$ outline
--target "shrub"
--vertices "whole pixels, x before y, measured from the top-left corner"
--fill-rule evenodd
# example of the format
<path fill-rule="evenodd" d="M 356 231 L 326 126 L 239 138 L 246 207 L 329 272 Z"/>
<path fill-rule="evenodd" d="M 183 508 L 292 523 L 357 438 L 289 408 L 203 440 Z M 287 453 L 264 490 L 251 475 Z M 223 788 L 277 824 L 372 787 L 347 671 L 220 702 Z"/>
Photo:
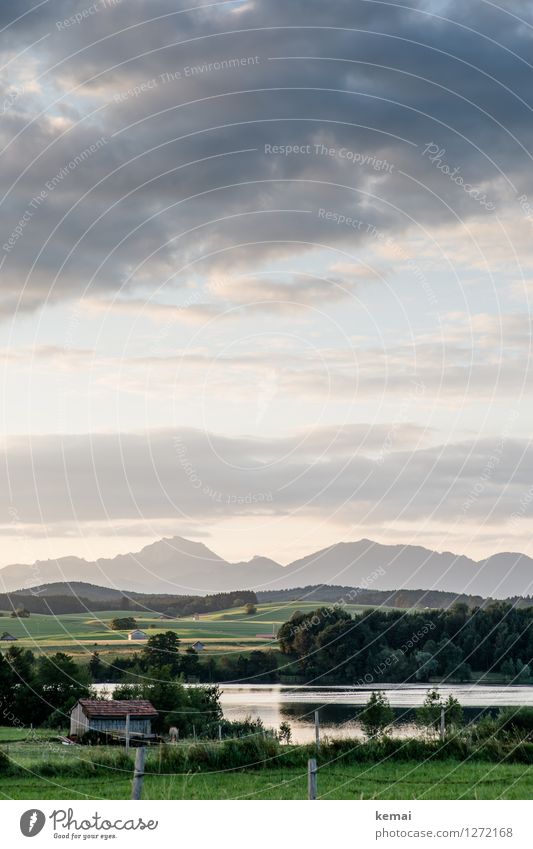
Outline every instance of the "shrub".
<path fill-rule="evenodd" d="M 364 709 L 359 716 L 359 720 L 367 737 L 374 737 L 383 733 L 386 727 L 390 725 L 395 717 L 386 696 L 380 691 L 374 691 L 371 695 Z"/>
<path fill-rule="evenodd" d="M 443 701 L 437 690 L 433 689 L 428 691 L 422 706 L 416 712 L 416 718 L 418 723 L 424 726 L 429 730 L 437 731 L 440 727 L 441 713 L 443 708 L 445 712 L 445 726 L 446 730 L 452 727 L 457 727 L 462 725 L 464 721 L 463 712 L 461 705 L 452 695 L 449 695 L 447 700 Z"/>
<path fill-rule="evenodd" d="M 137 628 L 137 622 L 135 618 L 131 617 L 125 617 L 121 618 L 113 618 L 110 623 L 110 630 L 131 630 Z"/>
<path fill-rule="evenodd" d="M 518 708 L 505 708 L 500 710 L 496 719 L 496 725 L 497 731 L 507 731 L 523 739 L 533 740 L 533 708 L 529 707 L 520 707 Z"/>
<path fill-rule="evenodd" d="M 0 750 L 0 775 L 6 775 L 11 774 L 12 770 L 12 764 L 8 756 L 4 751 Z"/>

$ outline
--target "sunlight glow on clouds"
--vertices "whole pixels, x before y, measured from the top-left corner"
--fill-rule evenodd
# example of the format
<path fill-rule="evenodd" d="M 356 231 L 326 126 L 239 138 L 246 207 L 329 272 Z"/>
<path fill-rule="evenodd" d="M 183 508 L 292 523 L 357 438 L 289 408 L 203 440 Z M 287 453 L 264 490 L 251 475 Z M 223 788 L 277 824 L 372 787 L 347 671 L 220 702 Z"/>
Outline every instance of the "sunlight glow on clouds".
<path fill-rule="evenodd" d="M 512 0 L 501 9 L 486 3 L 389 3 L 385 17 L 381 3 L 266 0 L 198 6 L 161 0 L 129 0 L 70 23 L 72 3 L 56 0 L 35 7 L 27 0 L 9 0 L 0 6 L 1 218 L 0 356 L 3 368 L 3 472 L 0 519 L 5 561 L 20 560 L 21 531 L 27 538 L 24 557 L 39 557 L 44 537 L 59 551 L 87 552 L 88 539 L 100 555 L 141 534 L 153 539 L 165 531 L 209 536 L 242 558 L 258 550 L 285 560 L 352 534 L 454 548 L 476 556 L 496 545 L 532 551 L 527 516 L 514 525 L 509 522 L 526 482 L 530 456 L 533 245 L 533 193 L 530 50 L 533 19 L 528 5 Z M 194 489 L 184 467 L 187 462 L 213 492 L 270 492 L 272 501 L 224 505 Z M 471 509 L 460 508 L 487 466 L 491 471 Z M 16 509 L 21 521 L 15 533 L 8 512 Z"/>

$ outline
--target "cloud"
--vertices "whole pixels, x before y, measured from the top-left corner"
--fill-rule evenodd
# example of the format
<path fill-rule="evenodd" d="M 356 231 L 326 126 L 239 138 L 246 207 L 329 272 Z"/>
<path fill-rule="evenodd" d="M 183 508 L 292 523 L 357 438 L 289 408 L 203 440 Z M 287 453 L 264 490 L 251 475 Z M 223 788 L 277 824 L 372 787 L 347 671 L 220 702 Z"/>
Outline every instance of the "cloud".
<path fill-rule="evenodd" d="M 509 521 L 530 485 L 529 471 L 533 457 L 530 441 L 513 439 L 510 431 L 498 440 L 470 440 L 455 444 L 427 444 L 428 433 L 406 422 L 402 425 L 374 427 L 367 425 L 302 432 L 291 437 L 268 440 L 246 437 L 226 437 L 193 429 L 155 431 L 143 434 L 111 434 L 10 438 L 5 445 L 1 468 L 0 509 L 5 516 L 15 509 L 21 527 L 44 526 L 56 531 L 93 523 L 159 523 L 168 521 L 204 523 L 206 528 L 223 519 L 242 515 L 272 517 L 289 514 L 296 518 L 313 517 L 364 523 L 422 522 L 492 525 Z"/>
<path fill-rule="evenodd" d="M 3 315 L 88 293 L 136 297 L 140 289 L 183 289 L 191 272 L 246 275 L 283 257 L 310 263 L 318 251 L 331 251 L 330 263 L 347 261 L 379 234 L 406 241 L 416 236 L 431 241 L 441 226 L 460 236 L 463 253 L 473 240 L 468 228 L 491 220 L 488 211 L 465 185 L 479 187 L 512 222 L 524 219 L 516 194 L 533 194 L 531 162 L 531 111 L 528 99 L 531 10 L 521 3 L 478 9 L 453 1 L 437 14 L 430 3 L 388 5 L 386 19 L 380 4 L 335 3 L 335 10 L 320 2 L 222 4 L 190 11 L 167 0 L 130 0 L 115 5 L 98 3 L 98 12 L 60 27 L 73 14 L 71 4 L 3 4 L 4 39 L 14 51 L 37 43 L 24 56 L 35 65 L 37 83 L 5 116 L 1 129 L 4 201 L 1 208 L 4 251 Z M 513 232 L 501 258 L 518 273 L 520 262 L 531 261 L 529 246 L 520 260 L 512 255 Z M 436 162 L 423 152 L 431 144 L 443 151 Z M 319 218 L 320 208 L 336 213 L 336 220 Z M 322 288 L 309 294 L 321 303 Z M 285 148 L 281 153 L 266 152 L 274 146 Z M 95 153 L 84 153 L 103 139 Z"/>
<path fill-rule="evenodd" d="M 439 333 L 419 333 L 415 339 L 398 339 L 378 345 L 368 339 L 338 338 L 334 346 L 313 338 L 307 327 L 297 333 L 292 321 L 286 334 L 281 328 L 273 331 L 216 337 L 220 321 L 242 317 L 242 309 L 204 304 L 180 308 L 162 304 L 120 301 L 116 303 L 92 302 L 89 309 L 131 315 L 133 338 L 137 322 L 147 315 L 158 322 L 183 322 L 183 313 L 200 326 L 190 347 L 171 346 L 167 353 L 156 352 L 153 338 L 148 338 L 148 353 L 121 355 L 104 354 L 94 349 L 47 345 L 30 348 L 6 348 L 0 351 L 0 358 L 19 373 L 47 376 L 51 371 L 85 374 L 92 392 L 105 388 L 118 395 L 131 393 L 155 398 L 172 396 L 184 402 L 198 401 L 216 417 L 217 402 L 241 403 L 235 423 L 248 421 L 250 404 L 263 403 L 265 379 L 270 387 L 268 406 L 270 420 L 285 421 L 287 404 L 319 403 L 327 411 L 340 400 L 348 405 L 342 414 L 350 419 L 358 402 L 370 403 L 380 418 L 391 414 L 386 405 L 394 405 L 404 418 L 414 419 L 434 407 L 453 409 L 489 403 L 492 413 L 504 399 L 518 410 L 527 400 L 527 389 L 532 377 L 532 320 L 519 312 L 499 315 L 454 313 L 444 317 Z M 290 285 L 265 279 L 245 281 L 234 297 L 248 300 L 245 315 L 270 306 L 283 314 L 284 302 L 266 300 Z M 298 296 L 301 304 L 315 295 L 315 280 L 306 281 Z M 251 297 L 266 299 L 254 303 Z M 324 297 L 331 295 L 326 285 Z"/>

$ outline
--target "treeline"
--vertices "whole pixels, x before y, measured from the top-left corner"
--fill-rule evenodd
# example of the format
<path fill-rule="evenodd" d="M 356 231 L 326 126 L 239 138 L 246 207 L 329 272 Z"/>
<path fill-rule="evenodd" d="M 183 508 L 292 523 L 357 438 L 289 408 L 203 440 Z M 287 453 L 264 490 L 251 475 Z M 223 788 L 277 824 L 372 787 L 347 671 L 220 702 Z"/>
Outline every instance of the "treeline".
<path fill-rule="evenodd" d="M 472 673 L 500 672 L 511 681 L 528 681 L 531 676 L 531 660 L 533 656 L 533 607 L 518 609 L 507 603 L 491 602 L 486 607 L 470 609 L 466 604 L 456 603 L 448 610 L 429 610 L 406 613 L 373 609 L 352 617 L 341 607 L 323 607 L 308 613 L 297 612 L 281 628 L 278 635 L 281 651 L 307 681 L 320 677 L 322 682 L 356 684 L 386 681 L 470 680 Z"/>
<path fill-rule="evenodd" d="M 120 684 L 117 698 L 149 697 L 160 712 L 160 718 L 155 727 L 159 731 L 168 723 L 175 725 L 186 736 L 194 724 L 196 731 L 209 735 L 211 727 L 208 722 L 221 722 L 221 715 L 217 687 L 186 688 L 181 685 L 188 682 L 201 683 L 235 682 L 262 683 L 277 681 L 277 661 L 275 652 L 253 651 L 246 655 L 232 654 L 221 658 L 211 657 L 201 662 L 198 654 L 192 647 L 181 652 L 179 638 L 173 630 L 151 636 L 141 651 L 129 656 L 119 656 L 110 661 L 103 661 L 96 650 L 88 663 L 77 663 L 73 657 L 63 652 L 36 656 L 31 650 L 12 645 L 0 657 L 0 724 L 18 727 L 37 726 L 68 727 L 70 710 L 80 698 L 95 697 L 92 684 L 104 682 Z"/>
<path fill-rule="evenodd" d="M 259 603 L 280 602 L 306 602 L 315 601 L 319 604 L 325 602 L 330 602 L 337 605 L 354 604 L 373 606 L 386 606 L 404 609 L 415 608 L 423 609 L 430 608 L 448 608 L 457 603 L 463 603 L 472 608 L 485 606 L 494 600 L 478 596 L 435 590 L 405 590 L 375 590 L 337 585 L 309 585 L 285 590 L 261 591 L 257 593 Z M 507 601 L 517 607 L 529 607 L 533 605 L 533 599 L 529 596 L 508 598 Z"/>
<path fill-rule="evenodd" d="M 77 663 L 71 656 L 61 652 L 37 656 L 30 650 L 11 645 L 5 654 L 0 653 L 0 724 L 21 727 L 42 725 L 63 728 L 68 726 L 70 710 L 80 698 L 95 697 L 92 685 L 102 679 L 109 682 L 111 667 L 102 662 L 97 652 L 93 653 L 89 665 Z M 164 731 L 169 724 L 174 725 L 185 735 L 190 734 L 193 724 L 197 732 L 208 733 L 212 723 L 221 721 L 222 717 L 217 687 L 185 688 L 182 684 L 191 680 L 198 681 L 199 658 L 193 648 L 181 653 L 179 639 L 173 630 L 151 637 L 134 659 L 116 658 L 117 662 L 129 661 L 121 671 L 118 666 L 118 679 L 122 685 L 114 695 L 118 698 L 149 698 L 160 714 L 154 726 L 156 731 Z"/>
<path fill-rule="evenodd" d="M 42 655 L 37 658 L 30 650 L 11 646 L 5 654 L 0 654 L 0 724 L 18 727 L 38 726 L 42 724 L 60 726 L 64 727 L 68 725 L 68 713 L 77 700 L 90 695 L 90 674 L 87 668 L 76 663 L 71 656 L 61 652 L 48 656 Z"/>
<path fill-rule="evenodd" d="M 45 596 L 29 593 L 8 593 L 0 594 L 0 609 L 9 611 L 23 608 L 31 614 L 50 614 L 55 615 L 101 611 L 112 609 L 118 609 L 142 612 L 155 612 L 172 618 L 182 616 L 213 612 L 227 608 L 243 606 L 248 603 L 257 603 L 256 593 L 244 590 L 225 593 L 220 593 L 204 596 L 185 596 L 158 594 L 132 594 L 108 598 L 90 599 L 73 594 L 49 595 Z"/>
<path fill-rule="evenodd" d="M 158 595 L 150 595 L 132 594 L 128 609 L 135 611 L 153 611 L 173 617 L 213 612 L 233 607 L 242 607 L 249 603 L 257 605 L 257 597 L 255 592 L 247 590 L 240 590 L 229 592 L 219 593 L 203 596 L 174 596 L 162 594 Z"/>
<path fill-rule="evenodd" d="M 175 640 L 170 662 L 165 663 L 173 676 L 181 676 L 187 681 L 201 683 L 278 683 L 278 655 L 273 651 L 253 650 L 245 654 L 230 653 L 219 657 L 211 655 L 201 658 L 191 647 L 184 652 L 178 652 L 179 640 L 173 631 L 150 637 L 146 649 L 126 656 L 119 655 L 110 660 L 102 660 L 96 651 L 89 664 L 92 679 L 95 683 L 112 682 L 135 684 L 143 680 L 149 672 L 156 668 L 158 661 L 153 653 L 155 646 L 158 652 L 161 646 L 166 645 L 162 655 L 163 661 L 168 654 L 171 641 Z"/>

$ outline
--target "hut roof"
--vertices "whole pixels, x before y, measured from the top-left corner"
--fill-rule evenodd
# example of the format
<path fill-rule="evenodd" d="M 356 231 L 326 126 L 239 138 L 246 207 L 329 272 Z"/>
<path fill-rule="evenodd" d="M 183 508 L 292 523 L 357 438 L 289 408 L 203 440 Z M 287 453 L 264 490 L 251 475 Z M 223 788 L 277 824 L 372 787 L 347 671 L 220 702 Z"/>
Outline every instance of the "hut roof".
<path fill-rule="evenodd" d="M 124 700 L 104 700 L 80 699 L 79 702 L 86 716 L 91 717 L 124 717 L 128 714 L 135 717 L 157 717 L 158 713 L 149 700 L 140 699 Z"/>

